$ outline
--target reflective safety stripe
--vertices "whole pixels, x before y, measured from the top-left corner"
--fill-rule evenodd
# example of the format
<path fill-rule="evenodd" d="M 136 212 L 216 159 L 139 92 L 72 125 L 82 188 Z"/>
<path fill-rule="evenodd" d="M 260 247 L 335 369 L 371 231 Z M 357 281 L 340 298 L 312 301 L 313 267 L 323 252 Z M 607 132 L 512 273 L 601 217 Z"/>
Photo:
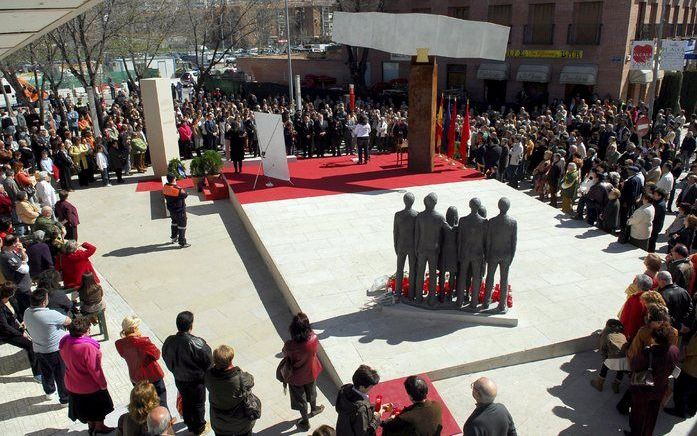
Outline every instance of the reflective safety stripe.
<path fill-rule="evenodd" d="M 180 193 L 180 189 L 177 187 L 173 185 L 165 185 L 162 191 L 163 195 L 171 197 L 179 197 Z"/>

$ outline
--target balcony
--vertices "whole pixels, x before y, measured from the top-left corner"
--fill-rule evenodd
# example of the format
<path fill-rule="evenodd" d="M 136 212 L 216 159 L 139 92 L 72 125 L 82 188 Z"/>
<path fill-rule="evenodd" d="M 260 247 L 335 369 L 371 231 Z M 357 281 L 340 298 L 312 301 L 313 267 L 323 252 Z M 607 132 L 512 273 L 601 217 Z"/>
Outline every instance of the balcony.
<path fill-rule="evenodd" d="M 552 45 L 554 38 L 554 24 L 550 23 L 548 24 L 529 24 L 524 26 L 523 44 L 540 45 Z"/>
<path fill-rule="evenodd" d="M 567 44 L 572 45 L 598 45 L 600 44 L 602 29 L 602 24 L 569 24 L 567 32 Z"/>

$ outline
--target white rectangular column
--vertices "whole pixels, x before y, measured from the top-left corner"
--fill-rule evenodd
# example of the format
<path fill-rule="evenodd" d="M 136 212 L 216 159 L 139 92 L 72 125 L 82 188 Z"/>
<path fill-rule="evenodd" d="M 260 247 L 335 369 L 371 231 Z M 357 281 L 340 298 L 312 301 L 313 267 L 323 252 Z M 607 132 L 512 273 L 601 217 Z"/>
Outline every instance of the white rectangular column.
<path fill-rule="evenodd" d="M 160 177 L 166 175 L 169 160 L 179 157 L 178 142 L 178 136 L 171 92 L 171 80 L 160 78 L 153 78 L 140 80 L 141 96 L 143 104 L 147 139 L 150 152 L 150 156 L 155 175 Z"/>

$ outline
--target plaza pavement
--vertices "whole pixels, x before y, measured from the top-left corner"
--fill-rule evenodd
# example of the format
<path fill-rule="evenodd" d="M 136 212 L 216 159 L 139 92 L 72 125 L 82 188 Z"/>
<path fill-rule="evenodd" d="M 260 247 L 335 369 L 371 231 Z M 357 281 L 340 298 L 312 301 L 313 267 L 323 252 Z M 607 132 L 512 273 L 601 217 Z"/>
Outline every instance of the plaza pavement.
<path fill-rule="evenodd" d="M 174 319 L 179 310 L 190 309 L 196 314 L 194 333 L 204 337 L 212 347 L 225 343 L 235 346 L 237 363 L 255 376 L 255 392 L 263 401 L 263 415 L 255 430 L 261 435 L 285 435 L 295 433 L 292 421 L 296 418 L 273 375 L 290 317 L 282 298 L 240 222 L 227 202 L 203 202 L 192 192 L 189 198 L 189 237 L 192 247 L 182 251 L 168 244 L 169 220 L 161 218 L 162 203 L 159 194 L 135 193 L 135 177 L 130 177 L 127 184 L 106 188 L 96 187 L 73 193 L 72 200 L 79 209 L 82 223 L 80 230 L 81 239 L 94 243 L 99 248 L 91 260 L 104 277 L 108 321 L 112 341 L 102 342 L 105 371 L 117 411 L 108 416 L 107 423 L 113 425 L 126 406 L 130 389 L 126 366 L 113 347 L 122 317 L 135 312 L 143 319 L 143 330 L 158 344 L 174 331 Z M 588 384 L 600 362 L 597 355 L 591 352 L 485 372 L 500 384 L 499 400 L 508 406 L 519 428 L 519 434 L 540 435 L 566 434 L 613 435 L 626 422 L 612 407 L 616 398 L 611 392 L 597 393 Z M 33 383 L 23 352 L 3 344 L 0 348 L 0 435 L 19 435 L 86 434 L 86 425 L 70 423 L 65 409 L 44 400 L 40 385 Z M 480 373 L 434 382 L 457 421 L 462 424 L 473 408 L 469 385 Z M 686 435 L 695 433 L 693 420 L 671 426 L 667 415 L 661 414 L 656 434 Z M 320 402 L 328 405 L 337 391 L 323 376 L 320 380 Z M 336 417 L 331 406 L 324 414 L 312 420 L 313 427 L 326 423 L 334 424 Z M 171 375 L 166 370 L 170 405 L 174 405 L 175 389 Z M 616 284 L 619 292 L 624 288 L 624 282 Z"/>

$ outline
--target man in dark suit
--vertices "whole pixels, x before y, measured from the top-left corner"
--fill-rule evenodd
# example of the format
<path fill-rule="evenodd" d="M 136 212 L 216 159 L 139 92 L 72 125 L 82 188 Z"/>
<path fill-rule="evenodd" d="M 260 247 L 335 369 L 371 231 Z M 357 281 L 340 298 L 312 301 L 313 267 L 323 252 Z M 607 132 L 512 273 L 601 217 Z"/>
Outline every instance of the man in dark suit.
<path fill-rule="evenodd" d="M 494 402 L 497 392 L 497 386 L 493 381 L 485 377 L 483 377 L 472 383 L 472 395 L 476 402 L 476 407 L 465 423 L 463 429 L 464 436 L 482 436 L 486 435 L 511 436 L 516 436 L 517 434 L 513 420 L 510 414 L 505 406 Z"/>
<path fill-rule="evenodd" d="M 649 241 L 648 253 L 652 253 L 655 252 L 657 239 L 663 229 L 667 208 L 665 199 L 666 197 L 666 192 L 660 188 L 656 188 L 653 193 L 654 203 L 653 201 L 654 209 L 654 216 L 652 224 L 652 230 Z"/>
<path fill-rule="evenodd" d="M 440 435 L 442 428 L 442 415 L 441 404 L 435 401 L 426 399 L 428 392 L 428 386 L 424 379 L 418 376 L 409 376 L 404 383 L 405 389 L 413 403 L 405 408 L 396 416 L 394 416 L 381 424 L 384 436 L 433 436 Z"/>
<path fill-rule="evenodd" d="M 628 218 L 633 212 L 636 206 L 636 203 L 642 192 L 642 182 L 638 174 L 640 170 L 637 166 L 631 166 L 627 168 L 629 178 L 625 181 L 621 190 L 620 201 L 620 221 L 621 225 L 625 225 Z"/>

